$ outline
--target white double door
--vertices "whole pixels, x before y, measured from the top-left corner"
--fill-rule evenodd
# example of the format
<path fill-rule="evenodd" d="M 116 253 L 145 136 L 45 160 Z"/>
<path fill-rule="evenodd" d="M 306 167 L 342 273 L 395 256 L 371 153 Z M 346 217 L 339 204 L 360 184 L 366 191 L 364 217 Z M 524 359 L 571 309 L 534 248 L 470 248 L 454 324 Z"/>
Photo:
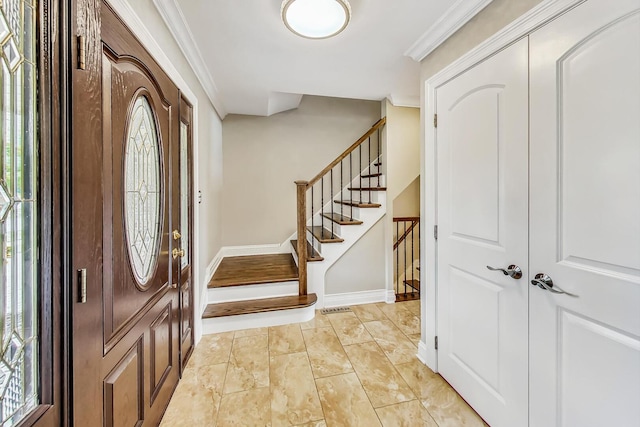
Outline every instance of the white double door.
<path fill-rule="evenodd" d="M 438 299 L 437 331 L 439 337 L 438 370 L 491 426 L 619 426 L 640 427 L 640 0 L 589 0 L 440 87 L 436 89 L 438 170 L 437 217 L 439 229 L 437 272 Z M 486 267 L 505 268 L 517 264 L 523 275 L 518 279 Z"/>

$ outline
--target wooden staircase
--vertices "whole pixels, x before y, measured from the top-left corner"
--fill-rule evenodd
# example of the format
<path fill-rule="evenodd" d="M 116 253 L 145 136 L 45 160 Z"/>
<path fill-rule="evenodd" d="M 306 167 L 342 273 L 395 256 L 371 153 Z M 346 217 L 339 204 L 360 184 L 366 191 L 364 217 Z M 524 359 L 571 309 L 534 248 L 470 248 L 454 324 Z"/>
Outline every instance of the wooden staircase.
<path fill-rule="evenodd" d="M 292 253 L 224 257 L 208 285 L 208 304 L 203 313 L 203 333 L 210 333 L 256 326 L 256 322 L 264 326 L 310 320 L 315 314 L 315 305 L 318 300 L 317 293 L 307 291 L 307 263 L 322 264 L 327 268 L 326 246 L 345 245 L 345 239 L 341 234 L 349 234 L 348 227 L 361 227 L 361 234 L 368 229 L 361 217 L 361 210 L 376 209 L 383 207 L 378 195 L 385 192 L 380 143 L 380 130 L 387 121 L 383 118 L 311 181 L 297 181 L 298 214 L 297 219 L 297 238 L 291 239 Z M 337 260 L 336 251 L 329 251 L 329 266 Z M 379 140 L 372 146 L 371 137 L 376 133 Z M 345 183 L 345 165 L 347 161 L 349 173 Z M 346 245 L 351 246 L 357 239 L 352 236 Z M 274 314 L 271 318 L 263 317 L 266 313 Z"/>
<path fill-rule="evenodd" d="M 383 164 L 380 133 L 387 120 L 383 118 L 310 181 L 296 181 L 297 189 L 297 236 L 295 252 L 299 273 L 300 288 L 306 290 L 309 286 L 323 298 L 324 294 L 324 275 L 327 269 L 376 222 L 384 215 L 386 199 L 385 177 L 381 168 Z M 381 210 L 376 214 L 371 214 L 366 211 Z M 316 262 L 319 258 L 323 258 L 323 262 Z M 299 237 L 306 236 L 306 241 Z M 324 305 L 322 298 L 319 304 Z M 306 264 L 314 260 L 310 266 Z"/>

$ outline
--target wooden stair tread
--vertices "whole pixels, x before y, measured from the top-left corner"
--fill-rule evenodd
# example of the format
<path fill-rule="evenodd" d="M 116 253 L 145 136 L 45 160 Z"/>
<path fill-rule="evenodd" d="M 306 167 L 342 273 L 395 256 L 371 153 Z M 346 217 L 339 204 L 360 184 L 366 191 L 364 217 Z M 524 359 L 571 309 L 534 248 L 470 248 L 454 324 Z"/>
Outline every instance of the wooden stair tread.
<path fill-rule="evenodd" d="M 340 225 L 359 225 L 363 224 L 363 222 L 338 213 L 323 213 L 322 216 Z"/>
<path fill-rule="evenodd" d="M 395 301 L 398 302 L 420 300 L 420 293 L 418 292 L 410 292 L 412 293 L 400 294 L 396 294 L 396 298 Z"/>
<path fill-rule="evenodd" d="M 324 259 L 307 240 L 307 260 L 308 262 L 312 262 L 323 261 Z M 297 240 L 292 240 L 290 241 L 297 255 Z"/>
<path fill-rule="evenodd" d="M 208 285 L 208 288 L 213 288 L 248 285 L 283 282 L 298 280 L 298 269 L 291 254 L 271 254 L 269 255 L 255 255 L 247 256 L 225 257 L 222 261 Z"/>
<path fill-rule="evenodd" d="M 376 208 L 381 207 L 381 204 L 375 203 L 369 203 L 357 201 L 345 200 L 341 201 L 337 199 L 334 203 L 361 208 Z"/>
<path fill-rule="evenodd" d="M 348 188 L 348 190 L 353 191 L 385 191 L 388 189 L 385 187 L 364 187 L 362 188 Z"/>
<path fill-rule="evenodd" d="M 333 237 L 331 231 L 321 226 L 315 226 L 313 227 L 307 227 L 308 231 L 310 231 L 320 243 L 339 243 L 345 241 L 333 232 Z"/>
<path fill-rule="evenodd" d="M 373 174 L 368 174 L 360 176 L 363 178 L 372 178 L 379 177 L 383 175 L 382 173 L 371 173 Z"/>
<path fill-rule="evenodd" d="M 408 279 L 403 282 L 408 286 L 412 288 L 416 291 L 419 292 L 420 290 L 420 281 L 417 279 Z"/>
<path fill-rule="evenodd" d="M 237 301 L 212 304 L 208 304 L 202 316 L 203 319 L 210 318 L 214 318 L 255 313 L 259 313 L 283 310 L 303 308 L 308 307 L 316 303 L 317 299 L 316 294 L 312 293 L 307 295 L 299 295 L 271 298 L 241 301 Z"/>

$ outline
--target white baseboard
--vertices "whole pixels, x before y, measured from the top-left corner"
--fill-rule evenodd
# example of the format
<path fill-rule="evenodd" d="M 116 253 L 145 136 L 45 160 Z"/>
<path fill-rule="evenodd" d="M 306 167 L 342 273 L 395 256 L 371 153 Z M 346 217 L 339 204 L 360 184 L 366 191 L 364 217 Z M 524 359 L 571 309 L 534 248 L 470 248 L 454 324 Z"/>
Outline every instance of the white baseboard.
<path fill-rule="evenodd" d="M 418 344 L 418 351 L 417 356 L 420 361 L 424 364 L 428 366 L 427 362 L 427 358 L 428 350 L 425 343 L 421 340 Z"/>
<path fill-rule="evenodd" d="M 222 260 L 223 256 L 221 255 L 222 251 L 222 249 L 220 249 L 218 253 L 216 255 L 210 262 L 205 271 L 205 278 L 204 282 L 205 288 L 208 283 L 209 283 L 213 276 L 213 275 L 219 266 Z"/>
<path fill-rule="evenodd" d="M 306 322 L 314 318 L 316 306 L 315 304 L 308 307 L 262 313 L 255 313 L 235 316 L 221 317 L 217 318 L 203 319 L 203 335 L 224 332 L 261 327 L 266 327 L 284 325 L 288 324 Z"/>
<path fill-rule="evenodd" d="M 387 298 L 387 289 L 381 289 L 379 290 L 365 291 L 346 293 L 326 295 L 324 297 L 324 303 L 323 307 L 336 307 L 354 305 L 366 304 L 380 302 L 386 302 Z M 395 301 L 395 294 L 394 299 Z"/>
<path fill-rule="evenodd" d="M 238 246 L 230 246 L 222 247 L 220 252 L 222 257 L 254 255 L 268 254 L 291 253 L 292 251 L 292 247 L 289 241 L 281 244 L 248 245 Z"/>
<path fill-rule="evenodd" d="M 396 295 L 394 291 L 392 290 L 386 290 L 386 297 L 385 302 L 389 304 L 395 303 L 396 297 Z"/>

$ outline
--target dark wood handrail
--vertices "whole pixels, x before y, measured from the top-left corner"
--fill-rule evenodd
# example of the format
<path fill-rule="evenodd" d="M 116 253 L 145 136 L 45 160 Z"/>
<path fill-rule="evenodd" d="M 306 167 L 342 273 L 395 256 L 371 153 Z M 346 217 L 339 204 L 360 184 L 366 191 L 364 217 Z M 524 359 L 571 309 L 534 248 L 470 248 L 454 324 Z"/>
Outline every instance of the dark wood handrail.
<path fill-rule="evenodd" d="M 332 169 L 339 164 L 345 158 L 357 148 L 368 138 L 377 130 L 383 126 L 386 122 L 386 117 L 383 117 L 371 127 L 372 128 L 368 131 L 346 150 L 312 179 L 309 181 L 308 186 L 313 186 L 317 182 Z"/>
<path fill-rule="evenodd" d="M 393 220 L 393 222 L 397 222 L 412 221 L 420 221 L 420 217 L 394 217 Z"/>
<path fill-rule="evenodd" d="M 416 226 L 419 222 L 419 218 L 415 218 L 417 219 L 407 219 L 403 221 L 407 221 L 406 222 L 410 221 L 412 222 L 410 227 L 404 231 L 404 234 L 398 238 L 393 247 L 394 250 L 405 240 L 410 233 Z M 398 222 L 403 220 L 402 218 L 394 218 L 394 222 Z"/>

